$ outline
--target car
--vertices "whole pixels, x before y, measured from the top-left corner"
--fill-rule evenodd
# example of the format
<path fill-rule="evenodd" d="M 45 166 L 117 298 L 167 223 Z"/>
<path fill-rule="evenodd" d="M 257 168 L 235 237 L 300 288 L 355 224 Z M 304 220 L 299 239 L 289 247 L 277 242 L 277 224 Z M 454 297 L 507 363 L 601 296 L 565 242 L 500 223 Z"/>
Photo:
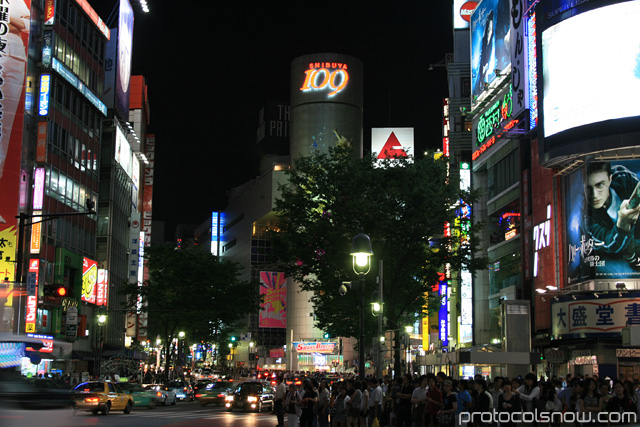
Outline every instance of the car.
<path fill-rule="evenodd" d="M 198 381 L 209 381 L 214 379 L 213 372 L 212 370 L 205 368 L 201 369 L 199 369 L 194 375 L 195 380 Z"/>
<path fill-rule="evenodd" d="M 25 379 L 19 376 L 14 376 L 8 375 L 0 381 L 0 402 L 12 404 L 27 409 L 49 409 L 71 407 L 73 403 L 72 397 L 75 395 L 70 390 L 62 388 L 53 381 L 49 379 Z"/>
<path fill-rule="evenodd" d="M 150 409 L 154 408 L 156 404 L 156 396 L 153 390 L 146 389 L 141 385 L 137 383 L 119 383 L 120 388 L 125 392 L 131 394 L 133 398 L 133 402 L 135 407 L 147 407 Z"/>
<path fill-rule="evenodd" d="M 74 413 L 78 411 L 88 411 L 97 414 L 100 410 L 105 416 L 109 414 L 111 410 L 122 410 L 125 414 L 129 414 L 133 406 L 133 396 L 123 391 L 119 384 L 111 382 L 99 381 L 82 382 L 72 389 L 75 394 L 73 407 Z"/>
<path fill-rule="evenodd" d="M 225 403 L 226 411 L 230 412 L 235 408 L 245 410 L 254 410 L 259 413 L 265 408 L 274 409 L 274 400 L 275 390 L 270 384 L 259 381 L 248 381 L 238 383 L 234 391 L 225 397 Z"/>
<path fill-rule="evenodd" d="M 192 386 L 194 393 L 194 395 L 198 395 L 197 394 L 202 391 L 210 384 L 214 382 L 211 380 L 204 380 L 202 381 L 198 381 L 194 384 Z"/>
<path fill-rule="evenodd" d="M 229 381 L 216 381 L 210 383 L 205 387 L 198 390 L 195 394 L 195 399 L 203 406 L 210 404 L 224 404 L 226 396 L 233 391 L 234 382 Z"/>
<path fill-rule="evenodd" d="M 144 389 L 153 393 L 156 404 L 162 404 L 164 407 L 168 404 L 175 405 L 177 401 L 177 397 L 175 391 L 169 389 L 168 387 L 161 384 L 153 384 L 151 385 L 145 385 Z"/>
<path fill-rule="evenodd" d="M 194 401 L 194 394 L 193 390 L 191 386 L 187 381 L 178 380 L 176 381 L 172 381 L 167 384 L 167 388 L 175 393 L 178 400 L 187 400 Z"/>

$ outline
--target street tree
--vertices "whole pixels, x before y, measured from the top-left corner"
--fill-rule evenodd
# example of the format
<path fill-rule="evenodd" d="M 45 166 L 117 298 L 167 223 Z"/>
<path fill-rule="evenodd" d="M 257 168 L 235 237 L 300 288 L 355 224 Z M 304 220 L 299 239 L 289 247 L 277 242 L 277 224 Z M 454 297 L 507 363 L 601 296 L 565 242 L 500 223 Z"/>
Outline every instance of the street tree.
<path fill-rule="evenodd" d="M 180 332 L 185 332 L 185 343 L 203 342 L 216 344 L 218 349 L 223 348 L 222 344 L 226 337 L 226 331 L 247 314 L 255 312 L 259 307 L 259 288 L 257 283 L 239 280 L 242 266 L 227 260 L 223 260 L 195 246 L 179 249 L 172 245 L 156 245 L 145 248 L 145 260 L 150 276 L 141 287 L 136 284 L 127 284 L 122 291 L 128 296 L 127 309 L 133 311 L 138 310 L 148 313 L 148 336 L 153 337 L 160 336 L 163 344 L 163 351 L 165 355 L 165 372 L 168 372 L 172 355 L 175 351 L 174 339 L 178 338 Z M 137 303 L 140 297 L 142 304 Z"/>
<path fill-rule="evenodd" d="M 280 219 L 278 230 L 272 234 L 274 253 L 282 269 L 306 291 L 313 291 L 311 298 L 317 327 L 333 336 L 359 336 L 359 292 L 364 292 L 366 343 L 377 333 L 376 319 L 370 315 L 369 303 L 378 301 L 376 278 L 379 261 L 384 260 L 384 304 L 385 330 L 395 331 L 394 356 L 396 373 L 400 368 L 400 332 L 439 306 L 440 300 L 435 291 L 446 265 L 454 272 L 464 266 L 472 272 L 485 265 L 486 260 L 470 256 L 475 252 L 477 227 L 466 223 L 462 234 L 457 219 L 461 205 L 468 206 L 473 202 L 471 194 L 460 191 L 457 178 L 449 176 L 449 166 L 446 159 L 429 156 L 422 158 L 402 158 L 380 161 L 371 157 L 359 158 L 353 155 L 351 145 L 342 143 L 331 149 L 328 154 L 317 154 L 296 159 L 294 168 L 290 171 L 288 183 L 280 188 L 281 196 L 276 201 L 276 211 Z M 366 276 L 363 290 L 353 271 L 350 252 L 353 236 L 362 232 L 370 236 L 374 253 L 371 272 Z M 351 290 L 342 297 L 338 290 L 343 281 L 352 282 Z M 445 222 L 450 225 L 452 233 L 445 236 Z"/>

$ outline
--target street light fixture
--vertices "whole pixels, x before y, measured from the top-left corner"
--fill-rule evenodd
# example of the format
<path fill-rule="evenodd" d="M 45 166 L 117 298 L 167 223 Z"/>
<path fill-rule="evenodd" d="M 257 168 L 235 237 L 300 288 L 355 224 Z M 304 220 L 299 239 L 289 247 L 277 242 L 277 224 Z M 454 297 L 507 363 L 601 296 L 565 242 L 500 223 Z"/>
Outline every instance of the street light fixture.
<path fill-rule="evenodd" d="M 103 347 L 103 329 L 107 321 L 107 317 L 104 313 L 97 316 L 97 322 L 99 327 L 98 348 L 99 352 L 98 353 L 98 361 L 96 371 L 97 377 L 100 378 L 101 372 L 102 357 Z"/>
<path fill-rule="evenodd" d="M 364 345 L 364 283 L 365 275 L 371 270 L 371 257 L 373 253 L 369 236 L 362 232 L 354 237 L 350 254 L 352 257 L 354 272 L 359 275 L 360 289 L 360 313 L 359 350 L 358 360 L 359 364 L 358 370 L 360 380 L 365 380 Z"/>

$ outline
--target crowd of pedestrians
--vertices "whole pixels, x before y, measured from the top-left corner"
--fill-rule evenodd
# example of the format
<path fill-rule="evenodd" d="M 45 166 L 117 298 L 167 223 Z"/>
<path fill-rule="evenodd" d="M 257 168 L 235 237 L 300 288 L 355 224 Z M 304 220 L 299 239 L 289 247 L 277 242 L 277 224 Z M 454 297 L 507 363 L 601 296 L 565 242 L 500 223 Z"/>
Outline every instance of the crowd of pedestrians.
<path fill-rule="evenodd" d="M 363 381 L 353 378 L 339 380 L 323 378 L 317 375 L 302 377 L 301 386 L 278 375 L 275 395 L 278 426 L 286 426 L 333 427 L 465 427 L 487 426 L 506 427 L 521 425 L 547 427 L 601 425 L 640 425 L 640 382 L 615 380 L 585 376 L 544 379 L 538 380 L 533 373 L 511 379 L 498 377 L 489 382 L 479 375 L 472 379 L 454 380 L 441 372 L 417 377 L 408 374 L 395 380 L 370 378 Z"/>

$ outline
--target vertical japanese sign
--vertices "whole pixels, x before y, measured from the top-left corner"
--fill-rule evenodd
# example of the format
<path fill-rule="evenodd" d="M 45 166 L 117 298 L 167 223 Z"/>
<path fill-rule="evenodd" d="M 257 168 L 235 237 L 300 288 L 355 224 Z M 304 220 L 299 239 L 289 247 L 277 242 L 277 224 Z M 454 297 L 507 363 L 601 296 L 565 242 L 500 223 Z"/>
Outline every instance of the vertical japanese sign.
<path fill-rule="evenodd" d="M 528 96 L 529 96 L 528 79 L 529 75 L 527 66 L 528 52 L 527 39 L 525 35 L 526 20 L 525 11 L 527 7 L 525 0 L 511 0 L 511 54 L 512 76 L 513 100 L 513 108 L 512 115 L 517 116 L 529 107 Z"/>
<path fill-rule="evenodd" d="M 219 250 L 218 251 L 219 245 L 219 234 L 220 216 L 219 212 L 212 212 L 211 231 L 211 252 L 213 256 L 218 256 Z"/>
<path fill-rule="evenodd" d="M 261 307 L 259 323 L 259 327 L 286 328 L 286 298 L 287 294 L 286 279 L 284 273 L 280 272 L 272 272 L 260 271 L 260 294 L 264 298 Z"/>
<path fill-rule="evenodd" d="M 0 14 L 0 110 L 2 114 L 0 118 L 0 280 L 6 279 L 10 282 L 15 281 L 15 258 L 17 222 L 15 218 L 18 212 L 23 127 L 27 55 L 26 48 L 29 36 L 31 0 L 15 0 L 10 2 L 4 2 L 2 6 L 4 13 Z M 19 27 L 14 24 L 17 22 L 22 23 Z M 8 300 L 7 305 L 13 304 Z"/>
<path fill-rule="evenodd" d="M 439 284 L 439 295 L 441 299 L 440 307 L 438 311 L 439 327 L 439 338 L 442 343 L 443 348 L 448 346 L 449 326 L 448 299 L 447 295 L 448 291 L 448 283 L 445 281 L 441 281 Z"/>
<path fill-rule="evenodd" d="M 27 301 L 25 321 L 25 333 L 36 333 L 37 308 L 38 290 L 39 268 L 39 259 L 31 259 L 29 263 L 29 268 L 27 278 Z"/>
<path fill-rule="evenodd" d="M 104 269 L 98 269 L 98 276 L 96 292 L 96 305 L 101 306 L 108 306 L 108 270 Z"/>
<path fill-rule="evenodd" d="M 96 289 L 98 274 L 97 262 L 84 257 L 83 260 L 83 266 L 82 285 L 81 300 L 92 304 L 96 304 Z"/>
<path fill-rule="evenodd" d="M 139 240 L 141 227 L 141 213 L 135 212 L 131 214 L 130 222 L 129 241 L 128 279 L 128 283 L 138 283 L 139 250 L 140 246 Z"/>
<path fill-rule="evenodd" d="M 155 135 L 147 135 L 146 142 L 146 155 L 148 162 L 144 168 L 144 186 L 142 208 L 142 212 L 143 230 L 145 234 L 145 245 L 148 246 L 150 244 L 152 224 L 152 198 L 153 192 L 154 170 L 155 146 Z"/>

